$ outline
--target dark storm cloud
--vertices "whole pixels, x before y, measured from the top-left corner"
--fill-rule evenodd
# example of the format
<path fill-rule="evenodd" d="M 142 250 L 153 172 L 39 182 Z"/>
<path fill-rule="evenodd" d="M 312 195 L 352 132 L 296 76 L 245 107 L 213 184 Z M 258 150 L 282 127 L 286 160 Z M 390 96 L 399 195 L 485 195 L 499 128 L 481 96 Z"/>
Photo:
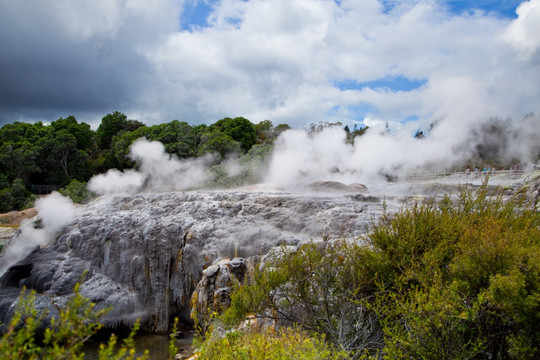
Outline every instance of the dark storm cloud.
<path fill-rule="evenodd" d="M 1 2 L 0 10 L 0 125 L 17 120 L 42 120 L 50 115 L 49 122 L 60 116 L 76 115 L 91 116 L 102 116 L 109 112 L 133 107 L 152 72 L 152 66 L 139 49 L 154 40 L 163 29 L 158 23 L 148 26 L 151 22 L 124 2 L 98 1 L 95 8 L 62 2 L 67 13 L 57 13 L 58 9 L 51 5 L 46 7 L 34 1 Z"/>

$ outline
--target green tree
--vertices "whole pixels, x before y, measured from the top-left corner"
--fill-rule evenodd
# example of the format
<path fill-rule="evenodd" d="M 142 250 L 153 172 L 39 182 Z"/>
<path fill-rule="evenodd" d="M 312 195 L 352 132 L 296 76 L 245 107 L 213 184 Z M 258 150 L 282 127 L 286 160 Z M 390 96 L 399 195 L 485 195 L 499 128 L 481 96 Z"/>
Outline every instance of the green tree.
<path fill-rule="evenodd" d="M 40 152 L 39 147 L 25 140 L 21 140 L 16 142 L 10 141 L 2 144 L 0 151 L 0 167 L 9 179 L 21 178 L 26 184 L 29 180 L 30 176 L 40 170 L 38 163 Z"/>
<path fill-rule="evenodd" d="M 91 129 L 89 125 L 83 122 L 79 124 L 74 116 L 69 116 L 66 118 L 61 118 L 51 123 L 51 127 L 57 132 L 61 130 L 65 130 L 70 134 L 76 139 L 77 149 L 84 150 L 89 153 L 93 151 L 95 146 L 95 142 L 94 133 Z"/>
<path fill-rule="evenodd" d="M 159 141 L 164 144 L 167 153 L 176 155 L 179 158 L 187 158 L 196 156 L 199 142 L 199 136 L 187 122 L 181 122 L 177 120 L 173 120 L 172 122 L 154 126 L 151 129 L 148 135 L 148 140 Z"/>
<path fill-rule="evenodd" d="M 230 136 L 215 129 L 210 132 L 206 132 L 201 135 L 200 143 L 198 151 L 198 155 L 202 155 L 208 153 L 216 153 L 220 154 L 221 158 L 225 158 L 228 154 L 241 152 L 241 145 Z"/>
<path fill-rule="evenodd" d="M 102 118 L 102 120 L 96 132 L 96 137 L 97 145 L 102 149 L 110 149 L 112 144 L 113 137 L 122 131 L 133 131 L 145 124 L 135 120 L 128 120 L 126 115 L 117 111 L 116 111 L 111 114 L 108 114 Z"/>
<path fill-rule="evenodd" d="M 120 170 L 134 167 L 134 162 L 128 158 L 130 148 L 134 141 L 142 137 L 149 138 L 149 135 L 152 129 L 151 127 L 142 126 L 132 131 L 121 132 L 113 138 L 113 143 L 110 151 L 105 152 L 101 166 L 105 169 L 112 168 L 116 168 Z"/>
<path fill-rule="evenodd" d="M 31 192 L 27 190 L 24 183 L 21 179 L 17 178 L 10 185 L 0 189 L 0 213 L 7 212 L 13 210 L 22 210 L 27 207 L 32 205 L 35 198 Z"/>
<path fill-rule="evenodd" d="M 230 118 L 227 117 L 218 121 L 210 127 L 212 127 L 217 129 L 239 143 L 242 151 L 245 153 L 256 143 L 257 139 L 257 135 L 255 130 L 255 126 L 248 120 L 242 117 Z"/>

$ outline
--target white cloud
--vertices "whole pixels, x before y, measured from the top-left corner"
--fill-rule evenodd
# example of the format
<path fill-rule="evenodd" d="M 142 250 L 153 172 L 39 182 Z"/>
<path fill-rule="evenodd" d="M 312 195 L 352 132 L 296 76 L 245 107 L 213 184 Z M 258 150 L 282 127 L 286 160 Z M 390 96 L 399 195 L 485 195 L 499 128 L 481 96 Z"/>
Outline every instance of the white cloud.
<path fill-rule="evenodd" d="M 344 0 L 338 5 L 334 0 L 223 0 L 215 2 L 206 27 L 197 28 L 191 32 L 179 30 L 182 0 L 100 0 L 96 2 L 61 2 L 46 6 L 37 1 L 0 4 L 0 38 L 5 45 L 0 61 L 11 64 L 9 77 L 0 93 L 5 95 L 4 113 L 21 99 L 39 109 L 38 100 L 59 111 L 77 105 L 80 112 L 103 115 L 116 109 L 147 123 L 166 122 L 179 118 L 190 123 L 213 122 L 225 116 L 244 116 L 255 122 L 266 119 L 299 127 L 311 122 L 343 120 L 351 122 L 365 116 L 395 123 L 416 114 L 424 124 L 442 117 L 470 124 L 477 116 L 495 115 L 520 117 L 528 112 L 539 112 L 538 27 L 539 0 L 524 2 L 518 9 L 519 17 L 513 21 L 483 12 L 450 13 L 439 1 L 393 0 L 391 10 L 385 12 L 378 0 Z M 336 80 L 353 79 L 360 83 L 396 76 L 427 81 L 420 89 L 397 92 L 379 89 L 343 90 L 334 87 Z M 6 30 L 24 23 L 18 43 Z M 36 74 L 35 80 L 22 82 L 14 75 L 19 72 Z M 22 67 L 20 58 L 31 59 L 28 67 Z M 59 93 L 52 101 L 41 99 Z M 51 73 L 51 64 L 62 70 Z"/>
<path fill-rule="evenodd" d="M 540 0 L 530 0 L 522 3 L 517 9 L 518 18 L 513 21 L 508 27 L 504 35 L 505 40 L 519 52 L 521 57 L 525 60 L 529 60 L 532 55 L 540 49 L 540 38 L 538 35 L 540 32 Z"/>
<path fill-rule="evenodd" d="M 268 118 L 277 123 L 286 122 L 298 126 L 323 120 L 335 120 L 336 110 L 369 105 L 369 110 L 359 114 L 392 122 L 416 115 L 424 120 L 445 117 L 471 122 L 479 116 L 496 115 L 518 116 L 540 109 L 533 97 L 539 93 L 538 87 L 526 80 L 530 68 L 511 63 L 512 57 L 507 46 L 498 38 L 511 21 L 479 12 L 459 16 L 449 13 L 435 1 L 405 1 L 397 4 L 391 12 L 383 13 L 379 1 L 343 1 L 340 8 L 334 1 L 258 1 L 225 0 L 217 5 L 209 20 L 210 26 L 197 31 L 171 34 L 166 43 L 153 49 L 148 54 L 166 77 L 167 85 L 157 90 L 178 113 L 210 120 L 216 120 L 224 116 L 243 115 L 256 122 Z M 396 92 L 378 89 L 349 90 L 343 91 L 333 87 L 334 80 L 354 79 L 360 82 L 371 81 L 389 76 L 398 76 L 427 80 L 427 85 L 417 90 Z M 507 90 L 517 86 L 511 83 L 517 77 L 521 77 L 529 91 L 519 91 L 520 100 L 508 101 L 512 96 Z"/>

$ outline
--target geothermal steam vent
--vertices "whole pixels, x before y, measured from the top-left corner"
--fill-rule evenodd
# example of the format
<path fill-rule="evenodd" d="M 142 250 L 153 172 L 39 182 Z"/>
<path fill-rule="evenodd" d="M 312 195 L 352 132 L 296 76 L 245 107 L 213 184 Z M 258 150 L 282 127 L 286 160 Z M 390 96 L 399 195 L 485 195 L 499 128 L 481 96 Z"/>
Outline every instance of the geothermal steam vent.
<path fill-rule="evenodd" d="M 80 292 L 102 308 L 110 306 L 114 309 L 106 317 L 104 326 L 113 327 L 130 325 L 139 317 L 145 331 L 166 332 L 171 316 L 178 316 L 184 321 L 189 321 L 190 298 L 205 269 L 220 259 L 266 254 L 271 248 L 281 244 L 294 244 L 311 239 L 320 239 L 326 236 L 357 236 L 383 209 L 378 199 L 357 192 L 366 190 L 356 185 L 346 190 L 340 185 L 319 182 L 313 185 L 316 194 L 306 195 L 275 192 L 215 191 L 181 192 L 116 196 L 104 196 L 78 210 L 68 224 L 63 224 L 48 245 L 38 244 L 30 253 L 11 265 L 0 278 L 0 323 L 6 323 L 13 312 L 13 304 L 23 286 L 38 291 L 37 307 L 50 309 L 49 316 L 55 315 L 55 304 L 64 304 L 84 272 L 88 270 Z M 332 188 L 338 187 L 341 192 L 330 195 L 325 186 Z M 5 264 L 7 249 L 4 249 L 0 263 Z M 10 247 L 21 239 L 13 238 Z"/>

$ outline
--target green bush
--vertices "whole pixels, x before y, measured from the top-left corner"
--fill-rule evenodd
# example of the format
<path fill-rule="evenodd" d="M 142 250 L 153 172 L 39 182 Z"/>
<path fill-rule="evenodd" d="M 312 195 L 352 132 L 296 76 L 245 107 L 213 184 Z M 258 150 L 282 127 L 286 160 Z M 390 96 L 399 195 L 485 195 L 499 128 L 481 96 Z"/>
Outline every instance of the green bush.
<path fill-rule="evenodd" d="M 12 182 L 11 186 L 5 188 L 0 190 L 0 213 L 6 212 L 14 210 L 23 210 L 27 208 L 32 207 L 35 200 L 36 196 L 27 190 L 23 182 L 19 177 Z"/>
<path fill-rule="evenodd" d="M 75 203 L 79 203 L 79 204 L 87 202 L 91 198 L 92 194 L 90 192 L 87 188 L 87 182 L 81 182 L 73 178 L 67 186 L 59 190 L 62 195 L 67 196 Z"/>
<path fill-rule="evenodd" d="M 333 241 L 305 244 L 296 251 L 283 253 L 233 292 L 231 306 L 221 317 L 225 323 L 233 325 L 249 314 L 297 324 L 305 329 L 322 332 L 327 340 L 351 353 L 353 358 L 367 357 L 395 359 L 461 359 L 482 358 L 505 359 L 537 359 L 540 355 L 540 213 L 520 199 L 503 200 L 502 196 L 488 196 L 487 185 L 475 191 L 464 188 L 456 198 L 446 197 L 438 203 L 431 201 L 405 208 L 396 213 L 384 215 L 381 221 L 372 227 L 367 237 L 358 241 Z"/>
<path fill-rule="evenodd" d="M 0 340 L 0 353 L 3 359 L 9 360 L 28 359 L 54 360 L 59 359 L 84 359 L 83 346 L 102 326 L 98 321 L 107 311 L 95 311 L 95 305 L 80 295 L 78 283 L 74 290 L 74 294 L 68 302 L 65 308 L 60 308 L 58 317 L 52 319 L 50 324 L 42 333 L 41 328 L 43 319 L 46 314 L 37 310 L 34 305 L 36 296 L 35 292 L 23 293 L 19 299 L 15 313 Z M 100 344 L 99 355 L 99 360 L 143 360 L 148 358 L 148 352 L 138 358 L 135 354 L 134 337 L 139 327 L 138 321 L 129 336 L 125 340 L 122 346 L 116 347 L 117 338 L 113 333 L 107 343 Z M 39 336 L 40 340 L 36 340 Z"/>
<path fill-rule="evenodd" d="M 270 329 L 259 332 L 252 332 L 236 331 L 228 333 L 224 337 L 217 339 L 211 339 L 206 342 L 197 354 L 197 360 L 235 360 L 239 359 L 260 360 L 283 360 L 287 359 L 304 360 L 332 360 L 347 359 L 346 352 L 335 350 L 321 339 L 311 337 L 305 332 L 290 328 L 287 328 L 277 331 Z"/>

